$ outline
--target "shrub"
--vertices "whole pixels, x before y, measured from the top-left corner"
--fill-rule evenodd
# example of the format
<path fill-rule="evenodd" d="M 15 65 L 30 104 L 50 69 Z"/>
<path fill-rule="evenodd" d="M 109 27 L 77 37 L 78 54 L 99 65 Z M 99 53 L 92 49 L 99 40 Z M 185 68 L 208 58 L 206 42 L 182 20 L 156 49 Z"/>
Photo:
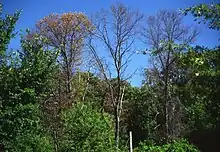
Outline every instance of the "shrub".
<path fill-rule="evenodd" d="M 49 152 L 53 151 L 53 148 L 52 141 L 43 128 L 42 122 L 41 119 L 41 115 L 38 104 L 28 104 L 26 105 L 18 105 L 16 106 L 12 109 L 8 108 L 5 110 L 1 110 L 0 124 L 0 135 L 2 138 L 2 143 L 4 147 L 4 150 L 8 152 L 34 152 L 32 151 L 39 152 Z"/>
<path fill-rule="evenodd" d="M 109 116 L 106 114 L 101 113 L 96 110 L 94 110 L 91 106 L 80 103 L 79 103 L 75 105 L 70 109 L 65 111 L 64 111 L 62 115 L 62 119 L 64 122 L 64 141 L 63 139 L 62 144 L 63 146 L 62 151 L 98 151 L 104 151 L 109 152 L 113 151 L 114 145 L 114 133 L 112 125 L 112 122 Z"/>
<path fill-rule="evenodd" d="M 134 150 L 136 152 L 198 152 L 199 150 L 193 145 L 189 144 L 189 142 L 185 139 L 184 139 L 177 141 L 173 141 L 170 143 L 160 146 L 159 146 L 152 144 L 147 145 L 146 143 L 142 142 L 139 147 Z"/>

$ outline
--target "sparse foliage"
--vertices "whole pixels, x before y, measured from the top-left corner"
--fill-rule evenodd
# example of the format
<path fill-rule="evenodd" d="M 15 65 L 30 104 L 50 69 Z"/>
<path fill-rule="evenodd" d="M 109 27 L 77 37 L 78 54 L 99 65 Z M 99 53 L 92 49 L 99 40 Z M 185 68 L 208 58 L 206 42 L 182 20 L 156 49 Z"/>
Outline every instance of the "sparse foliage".
<path fill-rule="evenodd" d="M 70 13 L 58 14 L 52 14 L 38 21 L 36 25 L 36 33 L 48 39 L 47 43 L 48 45 L 60 50 L 60 55 L 58 59 L 58 63 L 60 64 L 61 70 L 61 80 L 63 79 L 65 83 L 65 91 L 70 97 L 71 89 L 71 81 L 74 73 L 81 62 L 83 50 L 84 40 L 88 34 L 92 29 L 92 27 L 91 23 L 85 14 L 81 13 L 76 13 L 68 12 Z M 33 35 L 29 35 L 30 38 Z"/>
<path fill-rule="evenodd" d="M 120 117 L 122 110 L 122 105 L 125 85 L 122 83 L 128 78 L 125 73 L 129 64 L 130 58 L 134 52 L 133 47 L 137 33 L 139 23 L 143 16 L 140 13 L 132 11 L 128 8 L 121 4 L 117 5 L 112 5 L 110 11 L 106 10 L 103 10 L 97 14 L 96 18 L 93 23 L 95 28 L 95 30 L 88 42 L 88 46 L 91 51 L 93 56 L 96 60 L 97 66 L 103 76 L 108 87 L 109 96 L 111 104 L 114 110 L 115 122 L 115 145 L 117 150 L 119 146 Z M 94 44 L 94 40 L 98 41 L 105 46 L 103 50 L 110 55 L 110 64 L 105 64 L 101 58 L 97 49 Z M 116 84 L 114 88 L 110 81 L 113 74 L 116 79 Z M 113 68 L 114 73 L 108 72 Z"/>
<path fill-rule="evenodd" d="M 174 83 L 175 85 L 175 74 L 178 78 L 178 69 L 176 69 L 176 63 L 178 60 L 178 54 L 185 51 L 187 45 L 191 44 L 194 41 L 197 34 L 196 30 L 186 27 L 183 23 L 183 16 L 179 13 L 175 11 L 163 10 L 158 12 L 155 16 L 148 17 L 147 22 L 147 26 L 144 30 L 144 41 L 151 46 L 150 52 L 152 55 L 152 68 L 147 70 L 147 76 L 151 79 L 147 79 L 147 83 L 153 87 L 158 87 L 158 91 L 157 94 L 159 94 L 158 99 L 161 103 L 162 109 L 160 109 L 161 114 L 164 115 L 164 120 L 166 121 L 161 121 L 161 129 L 163 129 L 164 136 L 166 140 L 172 139 L 181 136 L 183 130 L 185 130 L 183 122 L 183 113 L 182 109 L 184 109 L 180 100 L 175 94 Z"/>

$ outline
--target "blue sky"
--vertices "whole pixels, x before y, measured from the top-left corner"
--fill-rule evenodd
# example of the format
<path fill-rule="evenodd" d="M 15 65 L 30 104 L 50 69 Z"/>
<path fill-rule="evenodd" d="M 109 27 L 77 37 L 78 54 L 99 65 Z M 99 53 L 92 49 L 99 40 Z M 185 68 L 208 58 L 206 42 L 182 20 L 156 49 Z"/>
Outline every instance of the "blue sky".
<path fill-rule="evenodd" d="M 160 9 L 175 9 L 184 8 L 203 3 L 209 4 L 213 2 L 217 2 L 217 0 L 213 1 L 214 0 L 0 0 L 0 1 L 4 6 L 4 12 L 12 13 L 16 10 L 22 9 L 23 11 L 19 20 L 16 27 L 16 31 L 19 31 L 20 29 L 33 28 L 37 20 L 38 20 L 52 13 L 60 13 L 72 11 L 75 12 L 83 12 L 89 16 L 98 11 L 102 8 L 109 8 L 110 5 L 118 2 L 122 3 L 131 8 L 135 10 L 138 10 L 146 15 L 152 15 L 156 13 Z M 206 25 L 199 25 L 195 22 L 191 16 L 187 16 L 184 20 L 185 20 L 185 24 L 190 25 L 195 25 L 199 30 L 201 32 L 196 41 L 195 44 L 198 44 L 210 47 L 214 47 L 215 45 L 220 44 L 218 40 L 220 33 L 206 28 Z M 129 70 L 131 72 L 138 68 L 139 69 L 136 73 L 131 80 L 131 83 L 136 86 L 138 86 L 141 84 L 142 76 L 140 76 L 141 72 L 141 69 L 145 67 L 149 64 L 146 56 L 140 55 L 135 55 L 131 63 Z M 18 36 L 10 42 L 9 48 L 19 48 L 19 36 Z M 141 49 L 146 46 L 140 45 L 142 46 L 135 46 Z"/>

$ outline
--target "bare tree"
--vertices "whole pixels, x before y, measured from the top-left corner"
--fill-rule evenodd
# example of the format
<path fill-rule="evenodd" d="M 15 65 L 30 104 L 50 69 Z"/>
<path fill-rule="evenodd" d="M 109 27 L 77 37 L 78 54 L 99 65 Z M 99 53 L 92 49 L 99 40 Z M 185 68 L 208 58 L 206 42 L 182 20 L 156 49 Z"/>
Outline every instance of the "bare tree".
<path fill-rule="evenodd" d="M 185 26 L 183 23 L 183 16 L 176 11 L 161 10 L 154 16 L 149 16 L 147 19 L 147 27 L 143 29 L 144 42 L 151 47 L 151 53 L 154 55 L 153 60 L 153 69 L 155 78 L 157 78 L 157 82 L 159 80 L 163 87 L 161 96 L 164 102 L 165 124 L 165 130 L 167 139 L 171 138 L 177 135 L 174 135 L 174 130 L 177 129 L 178 131 L 178 121 L 180 121 L 180 117 L 174 115 L 177 108 L 175 108 L 181 105 L 181 104 L 177 98 L 175 100 L 172 96 L 172 81 L 173 75 L 175 68 L 176 62 L 178 59 L 177 54 L 185 50 L 185 46 L 186 46 L 194 42 L 196 37 L 198 33 L 194 28 Z"/>
<path fill-rule="evenodd" d="M 133 47 L 138 31 L 138 27 L 141 20 L 143 16 L 137 12 L 132 11 L 128 8 L 121 4 L 111 6 L 110 11 L 106 10 L 103 10 L 96 15 L 93 23 L 95 27 L 95 32 L 93 33 L 88 41 L 88 46 L 96 62 L 97 66 L 103 77 L 108 87 L 108 93 L 110 97 L 111 104 L 114 110 L 115 124 L 115 140 L 116 152 L 120 144 L 119 143 L 120 118 L 122 108 L 122 104 L 125 87 L 124 82 L 130 77 L 126 75 L 126 71 L 128 67 L 131 57 L 134 52 Z M 110 55 L 110 57 L 105 60 L 100 56 L 101 53 Z M 113 86 L 110 80 L 112 79 L 112 74 L 116 80 L 116 85 Z M 94 41 L 100 45 L 98 47 L 94 45 Z M 101 48 L 103 52 L 97 50 Z M 103 62 L 107 60 L 109 61 L 109 63 Z"/>

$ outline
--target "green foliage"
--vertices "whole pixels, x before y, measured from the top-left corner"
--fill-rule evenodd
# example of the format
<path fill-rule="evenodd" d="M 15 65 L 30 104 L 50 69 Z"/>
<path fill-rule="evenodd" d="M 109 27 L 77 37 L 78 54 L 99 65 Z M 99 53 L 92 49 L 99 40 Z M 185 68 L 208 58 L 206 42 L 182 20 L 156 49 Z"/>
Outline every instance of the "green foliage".
<path fill-rule="evenodd" d="M 50 67 L 48 67 L 41 71 L 40 68 L 43 68 L 43 66 L 39 67 L 39 69 L 35 69 L 38 67 L 37 61 L 43 59 L 44 65 L 47 60 L 38 54 L 34 56 L 24 56 L 18 66 L 12 62 L 8 65 L 3 66 L 0 70 L 1 75 L 0 78 L 0 114 L 1 112 L 0 121 L 0 125 L 1 141 L 4 146 L 5 150 L 12 151 L 50 151 L 51 147 L 50 140 L 47 136 L 43 130 L 42 125 L 42 117 L 39 113 L 40 107 L 38 106 L 41 100 L 45 95 L 49 93 L 50 85 L 47 83 L 49 76 L 47 73 Z M 39 59 L 32 62 L 27 62 L 28 60 L 32 60 L 34 57 Z M 37 52 L 36 48 L 34 52 Z M 43 71 L 45 73 L 40 73 Z M 51 72 L 48 73 L 52 74 Z"/>
<path fill-rule="evenodd" d="M 2 63 L 2 58 L 5 54 L 6 49 L 7 51 L 7 46 L 9 43 L 11 38 L 12 38 L 16 35 L 13 32 L 14 29 L 17 21 L 19 19 L 20 13 L 21 12 L 15 12 L 14 14 L 10 15 L 6 14 L 4 18 L 0 17 L 0 65 L 2 64 L 1 61 Z M 0 2 L 0 16 L 3 16 L 3 6 Z"/>
<path fill-rule="evenodd" d="M 209 28 L 213 29 L 218 30 L 220 29 L 220 4 L 210 4 L 212 5 L 205 4 L 201 4 L 199 5 L 195 5 L 197 6 L 190 7 L 184 10 L 183 12 L 186 14 L 189 12 L 191 12 L 194 17 L 196 17 L 196 20 L 199 19 L 199 21 L 198 23 L 202 22 L 204 23 L 208 23 Z"/>
<path fill-rule="evenodd" d="M 40 107 L 40 103 L 45 96 L 49 94 L 52 88 L 49 82 L 53 81 L 53 76 L 55 69 L 56 56 L 55 53 L 44 49 L 41 43 L 43 41 L 38 37 L 32 41 L 23 38 L 21 42 L 22 51 L 10 53 L 6 51 L 10 39 L 14 36 L 13 32 L 15 24 L 19 17 L 20 13 L 16 12 L 13 16 L 6 15 L 5 19 L 0 18 L 0 30 L 1 36 L 0 41 L 1 61 L 5 61 L 3 65 L 1 62 L 0 71 L 0 138 L 1 148 L 6 151 L 34 151 L 43 152 L 52 151 L 53 147 L 50 137 L 46 133 L 42 123 L 42 117 Z M 2 11 L 2 4 L 0 9 Z"/>
<path fill-rule="evenodd" d="M 0 78 L 0 92 L 2 93 L 0 97 L 1 101 L 1 106 L 5 107 L 6 106 L 11 106 L 9 107 L 15 106 L 18 104 L 22 104 L 35 103 L 39 102 L 39 100 L 47 95 L 51 92 L 53 88 L 52 83 L 54 80 L 54 74 L 56 71 L 56 55 L 54 52 L 50 52 L 50 50 L 44 50 L 42 45 L 37 43 L 36 41 L 30 42 L 27 39 L 22 42 L 22 52 L 19 52 L 18 56 L 16 57 L 20 59 L 16 62 L 14 62 L 15 58 L 7 58 L 9 65 L 3 66 L 0 70 L 1 75 Z"/>
<path fill-rule="evenodd" d="M 148 139 L 155 140 L 159 140 L 162 138 L 158 139 L 158 120 L 159 112 L 158 112 L 161 105 L 157 99 L 157 95 L 155 94 L 151 88 L 146 85 L 140 88 L 129 87 L 126 89 L 125 96 L 125 101 L 124 106 L 126 107 L 124 108 L 128 110 L 128 113 L 126 113 L 128 128 L 132 130 L 134 134 L 134 138 L 136 142 L 134 144 L 140 140 L 143 140 L 143 137 Z M 142 137 L 142 138 L 139 137 L 143 136 Z M 125 102 L 127 101 L 128 103 Z"/>
<path fill-rule="evenodd" d="M 140 143 L 140 146 L 133 151 L 138 152 L 146 152 L 144 151 L 149 152 L 199 152 L 199 150 L 193 145 L 189 144 L 189 142 L 187 140 L 183 139 L 178 141 L 173 141 L 170 143 L 160 146 L 155 145 L 151 143 L 149 145 L 149 142 L 145 143 L 144 142 Z"/>
<path fill-rule="evenodd" d="M 215 76 L 220 74 L 220 70 L 218 65 L 220 64 L 219 58 L 220 54 L 219 52 L 220 48 L 218 47 L 211 49 L 199 46 L 197 46 L 193 48 L 191 47 L 189 51 L 186 53 L 181 54 L 181 58 L 180 63 L 181 61 L 182 66 L 188 67 L 189 65 L 192 70 L 193 74 L 192 76 L 194 77 L 201 76 Z"/>
<path fill-rule="evenodd" d="M 219 67 L 220 63 L 220 55 L 219 48 L 210 49 L 198 46 L 194 47 L 196 48 L 192 48 L 189 52 L 182 54 L 179 63 L 179 69 L 182 69 L 184 76 L 183 78 L 185 82 L 183 86 L 179 87 L 179 92 L 181 97 L 181 101 L 185 104 L 187 110 L 187 114 L 188 122 L 193 123 L 189 125 L 195 129 L 203 129 L 212 128 L 220 124 L 220 114 L 218 109 L 220 108 L 219 99 L 220 88 L 218 84 L 220 83 L 220 71 Z"/>
<path fill-rule="evenodd" d="M 74 95 L 75 93 L 75 98 L 73 99 L 80 102 L 84 101 L 83 102 L 91 104 L 94 108 L 99 109 L 103 108 L 102 107 L 105 94 L 104 90 L 105 90 L 104 84 L 102 82 L 102 80 L 101 80 L 92 73 L 88 72 L 77 72 L 73 77 L 72 82 L 73 90 L 75 90 Z"/>
<path fill-rule="evenodd" d="M 0 120 L 1 123 L 0 128 L 0 135 L 2 138 L 2 142 L 4 146 L 5 151 L 14 152 L 14 151 L 19 152 L 24 152 L 22 151 L 29 152 L 35 151 L 38 152 L 49 152 L 53 150 L 53 146 L 52 146 L 50 137 L 46 133 L 43 128 L 42 121 L 41 122 L 42 116 L 40 110 L 39 105 L 35 104 L 31 104 L 23 105 L 19 104 L 21 105 L 18 105 L 13 108 L 7 107 L 7 109 L 1 111 L 1 115 Z"/>
<path fill-rule="evenodd" d="M 24 134 L 17 136 L 14 141 L 14 142 L 13 146 L 12 143 L 8 144 L 7 147 L 12 147 L 8 149 L 6 149 L 10 152 L 29 152 L 54 152 L 53 146 L 51 141 L 49 137 L 47 137 L 37 134 L 29 133 L 25 133 L 24 131 Z"/>
<path fill-rule="evenodd" d="M 44 44 L 47 40 L 43 38 L 36 34 L 32 36 L 32 39 L 27 39 L 23 38 L 21 42 L 22 50 L 20 53 L 21 62 L 20 73 L 22 73 L 22 77 L 21 78 L 23 87 L 25 88 L 29 88 L 27 87 L 34 89 L 35 92 L 38 97 L 42 97 L 46 95 L 51 92 L 54 87 L 55 81 L 55 74 L 57 73 L 58 69 L 56 62 L 57 57 L 59 52 L 57 50 L 53 50 L 45 49 Z"/>
<path fill-rule="evenodd" d="M 90 106 L 80 103 L 75 105 L 70 109 L 68 110 L 63 112 L 62 118 L 64 122 L 64 140 L 62 144 L 63 146 L 63 150 L 61 151 L 83 151 L 81 152 L 88 151 L 101 151 L 99 152 L 105 151 L 109 151 L 109 152 L 113 151 L 114 133 L 113 129 L 112 122 L 108 115 L 99 112 L 95 110 Z"/>

